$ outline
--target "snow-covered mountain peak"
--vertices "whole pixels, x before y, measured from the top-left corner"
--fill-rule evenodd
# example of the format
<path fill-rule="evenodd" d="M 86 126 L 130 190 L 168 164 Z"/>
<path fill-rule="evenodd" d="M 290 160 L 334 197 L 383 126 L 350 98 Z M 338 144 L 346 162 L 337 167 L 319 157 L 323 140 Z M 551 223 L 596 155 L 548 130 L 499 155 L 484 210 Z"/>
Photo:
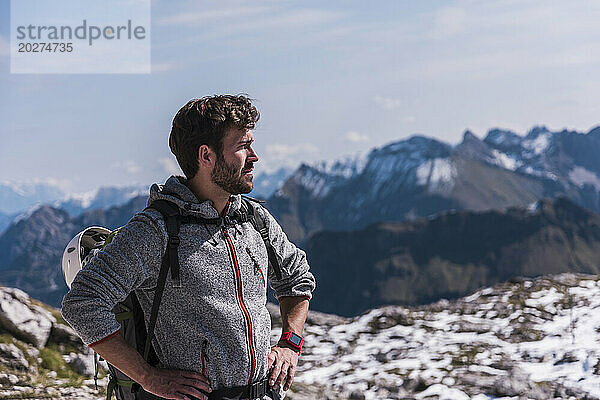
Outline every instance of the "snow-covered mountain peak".
<path fill-rule="evenodd" d="M 488 143 L 495 147 L 499 146 L 505 148 L 521 145 L 520 144 L 523 138 L 510 130 L 506 130 L 495 128 L 490 130 L 489 130 L 484 140 L 484 142 Z"/>
<path fill-rule="evenodd" d="M 25 210 L 19 214 L 13 219 L 12 223 L 15 224 L 22 220 L 25 220 L 29 218 L 37 211 L 42 208 L 43 204 L 41 203 L 36 203 Z"/>
<path fill-rule="evenodd" d="M 370 158 L 377 155 L 382 155 L 402 153 L 409 153 L 418 156 L 429 158 L 442 157 L 447 156 L 451 149 L 451 146 L 436 139 L 418 135 L 416 135 L 400 141 L 394 142 L 372 151 Z"/>
<path fill-rule="evenodd" d="M 144 185 L 138 185 L 136 186 L 121 186 L 101 187 L 90 191 L 70 194 L 65 196 L 60 200 L 56 201 L 52 204 L 56 207 L 63 208 L 73 215 L 77 215 L 86 210 L 90 209 L 99 208 L 104 209 L 113 206 L 123 204 L 137 196 L 143 195 L 147 195 L 148 191 L 148 186 Z"/>
<path fill-rule="evenodd" d="M 521 144 L 524 149 L 528 150 L 530 155 L 537 156 L 542 155 L 548 149 L 551 144 L 553 138 L 553 134 L 544 127 L 535 127 L 530 131 L 524 139 Z"/>
<path fill-rule="evenodd" d="M 545 135 L 551 132 L 543 125 L 538 125 L 540 126 L 535 126 L 531 128 L 527 134 L 526 133 L 525 139 L 534 139 L 541 135 Z"/>
<path fill-rule="evenodd" d="M 339 177 L 328 175 L 324 169 L 323 165 L 317 164 L 311 165 L 303 163 L 292 175 L 290 179 L 297 184 L 309 192 L 313 198 L 322 198 L 328 194 L 332 186 L 334 186 Z M 281 194 L 281 189 L 277 193 Z"/>
<path fill-rule="evenodd" d="M 336 160 L 330 161 L 320 161 L 309 165 L 321 173 L 333 176 L 349 179 L 362 173 L 368 159 L 365 153 L 359 153 L 352 155 L 348 155 Z"/>
<path fill-rule="evenodd" d="M 412 136 L 407 139 L 391 143 L 382 147 L 371 150 L 368 155 L 358 154 L 339 159 L 332 162 L 320 162 L 301 165 L 292 177 L 294 181 L 310 191 L 313 198 L 323 198 L 334 188 L 347 183 L 360 177 L 365 177 L 370 184 L 369 192 L 374 194 L 383 187 L 391 187 L 398 184 L 410 184 L 411 182 L 428 187 L 432 192 L 446 192 L 452 188 L 456 170 L 450 159 L 452 150 L 452 146 L 432 138 L 421 136 Z M 405 177 L 401 180 L 397 180 L 399 176 Z"/>

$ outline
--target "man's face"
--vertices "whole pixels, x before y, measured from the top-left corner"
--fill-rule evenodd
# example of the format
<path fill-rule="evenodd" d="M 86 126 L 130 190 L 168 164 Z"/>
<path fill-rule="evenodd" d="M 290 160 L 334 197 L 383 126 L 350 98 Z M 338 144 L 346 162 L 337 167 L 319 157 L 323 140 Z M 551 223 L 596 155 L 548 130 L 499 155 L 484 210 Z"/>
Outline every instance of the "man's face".
<path fill-rule="evenodd" d="M 250 130 L 232 128 L 226 134 L 223 140 L 223 154 L 217 154 L 217 158 L 215 166 L 211 173 L 211 178 L 214 184 L 231 194 L 245 194 L 251 192 L 253 188 L 253 164 L 259 160 L 251 146 L 253 142 L 253 136 Z"/>

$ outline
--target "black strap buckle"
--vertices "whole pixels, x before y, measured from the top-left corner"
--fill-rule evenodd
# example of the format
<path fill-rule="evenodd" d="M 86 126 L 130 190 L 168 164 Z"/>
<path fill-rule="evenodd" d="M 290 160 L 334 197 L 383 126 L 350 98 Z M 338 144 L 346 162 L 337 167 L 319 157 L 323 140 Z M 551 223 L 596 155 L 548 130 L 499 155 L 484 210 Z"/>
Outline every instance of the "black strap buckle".
<path fill-rule="evenodd" d="M 259 232 L 264 241 L 270 241 L 268 229 L 265 227 L 261 229 L 260 228 Z"/>
<path fill-rule="evenodd" d="M 249 399 L 253 400 L 260 399 L 266 394 L 266 390 L 265 385 L 266 387 L 266 381 L 263 380 L 253 384 L 249 386 Z"/>
<path fill-rule="evenodd" d="M 242 210 L 236 210 L 235 215 L 236 219 L 241 223 L 249 222 L 248 221 L 248 214 L 245 212 L 240 211 Z"/>

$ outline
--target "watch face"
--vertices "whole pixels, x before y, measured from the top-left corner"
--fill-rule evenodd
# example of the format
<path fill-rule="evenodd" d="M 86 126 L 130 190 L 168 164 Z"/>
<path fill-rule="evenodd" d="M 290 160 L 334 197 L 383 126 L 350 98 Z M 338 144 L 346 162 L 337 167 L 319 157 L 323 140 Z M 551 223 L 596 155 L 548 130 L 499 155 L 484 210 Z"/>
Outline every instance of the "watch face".
<path fill-rule="evenodd" d="M 297 335 L 292 333 L 289 338 L 289 341 L 295 345 L 299 347 L 302 340 L 302 338 L 301 337 Z"/>

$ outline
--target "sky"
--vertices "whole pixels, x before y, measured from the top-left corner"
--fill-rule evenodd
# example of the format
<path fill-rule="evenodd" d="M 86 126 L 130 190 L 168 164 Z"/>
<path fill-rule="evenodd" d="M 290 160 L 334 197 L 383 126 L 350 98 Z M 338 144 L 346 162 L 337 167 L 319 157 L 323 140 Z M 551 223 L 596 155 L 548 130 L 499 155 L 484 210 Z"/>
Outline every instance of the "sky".
<path fill-rule="evenodd" d="M 281 166 L 341 158 L 417 134 L 429 136 L 456 145 L 467 128 L 482 138 L 490 128 L 500 127 L 524 134 L 534 125 L 545 125 L 552 130 L 567 128 L 585 132 L 600 123 L 600 1 L 374 1 L 176 1 L 156 0 L 151 2 L 151 74 L 10 74 L 10 0 L 0 1 L 0 182 L 51 182 L 70 192 L 81 192 L 108 185 L 137 185 L 163 181 L 171 174 L 180 172 L 167 144 L 173 116 L 189 99 L 220 93 L 248 93 L 262 114 L 255 132 L 255 148 L 260 158 L 255 171 L 272 171 Z"/>

